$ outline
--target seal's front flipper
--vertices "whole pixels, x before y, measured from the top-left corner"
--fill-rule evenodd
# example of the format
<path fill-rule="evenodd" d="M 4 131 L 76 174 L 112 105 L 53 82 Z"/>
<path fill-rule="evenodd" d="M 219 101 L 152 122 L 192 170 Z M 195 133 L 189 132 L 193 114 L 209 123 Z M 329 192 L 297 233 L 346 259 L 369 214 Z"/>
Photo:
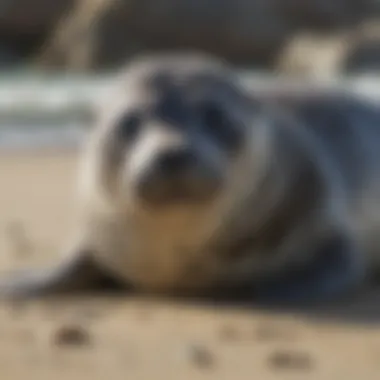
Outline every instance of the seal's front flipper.
<path fill-rule="evenodd" d="M 360 253 L 352 242 L 344 236 L 337 235 L 331 236 L 320 243 L 315 249 L 315 259 L 310 263 L 308 267 L 294 268 L 279 276 L 274 280 L 263 282 L 259 284 L 255 284 L 255 292 L 257 292 L 257 301 L 266 303 L 307 304 L 316 302 L 333 300 L 355 291 L 361 287 L 365 282 L 367 271 L 365 263 L 365 259 Z"/>
<path fill-rule="evenodd" d="M 72 255 L 55 266 L 41 269 L 27 269 L 16 271 L 7 275 L 0 276 L 0 298 L 31 298 L 57 294 L 72 293 L 100 289 L 120 289 L 123 287 L 115 281 L 112 277 L 107 275 L 97 264 L 94 260 L 90 252 L 83 250 Z"/>

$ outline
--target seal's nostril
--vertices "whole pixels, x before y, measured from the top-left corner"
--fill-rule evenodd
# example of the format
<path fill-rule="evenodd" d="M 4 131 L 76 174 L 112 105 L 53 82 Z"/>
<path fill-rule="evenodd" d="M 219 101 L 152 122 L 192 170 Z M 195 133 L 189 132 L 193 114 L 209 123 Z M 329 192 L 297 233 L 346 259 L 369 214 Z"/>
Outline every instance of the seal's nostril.
<path fill-rule="evenodd" d="M 208 167 L 207 162 L 203 161 L 196 156 L 196 152 L 186 147 L 178 147 L 162 152 L 152 160 L 146 171 L 140 175 L 136 184 L 136 195 L 145 202 L 149 204 L 159 205 L 178 204 L 186 204 L 205 201 L 213 197 L 219 187 L 219 176 L 212 169 Z"/>
<path fill-rule="evenodd" d="M 193 156 L 189 150 L 185 149 L 177 149 L 175 150 L 171 150 L 163 153 L 159 159 L 158 165 L 162 171 L 168 174 L 175 174 L 179 173 L 187 168 L 191 163 L 193 159 Z"/>

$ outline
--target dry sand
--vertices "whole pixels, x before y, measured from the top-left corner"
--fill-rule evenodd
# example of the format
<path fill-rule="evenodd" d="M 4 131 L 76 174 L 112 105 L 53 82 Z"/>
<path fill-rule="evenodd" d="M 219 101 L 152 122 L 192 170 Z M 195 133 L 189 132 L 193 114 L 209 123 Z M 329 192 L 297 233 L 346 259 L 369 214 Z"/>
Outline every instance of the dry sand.
<path fill-rule="evenodd" d="M 94 296 L 56 300 L 47 300 L 22 304 L 0 304 L 0 380 L 37 379 L 92 379 L 163 379 L 248 379 L 267 380 L 271 379 L 380 380 L 380 296 L 375 292 L 327 310 L 291 311 L 273 311 L 203 305 L 137 297 L 131 298 L 119 296 L 109 299 Z M 45 151 L 32 153 L 0 153 L 0 265 L 2 270 L 29 265 L 42 265 L 55 259 L 62 248 L 74 224 L 74 186 L 77 158 L 74 152 Z"/>

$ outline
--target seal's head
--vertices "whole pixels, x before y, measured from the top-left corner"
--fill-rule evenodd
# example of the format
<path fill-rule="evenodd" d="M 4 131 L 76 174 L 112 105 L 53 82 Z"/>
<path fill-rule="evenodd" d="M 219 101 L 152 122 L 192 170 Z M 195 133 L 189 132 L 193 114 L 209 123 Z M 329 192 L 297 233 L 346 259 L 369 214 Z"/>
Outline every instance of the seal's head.
<path fill-rule="evenodd" d="M 111 219 L 126 228 L 123 237 L 128 233 L 128 266 L 120 263 L 114 266 L 128 268 L 128 275 L 141 284 L 150 284 L 153 288 L 175 286 L 186 281 L 195 284 L 200 283 L 200 268 L 196 276 L 184 273 L 197 262 L 205 266 L 206 260 L 200 259 L 208 244 L 219 232 L 222 225 L 237 214 L 241 214 L 244 200 L 250 196 L 263 167 L 263 154 L 268 155 L 267 145 L 263 139 L 268 133 L 265 123 L 257 122 L 259 113 L 235 76 L 234 70 L 217 58 L 191 53 L 182 54 L 147 56 L 132 62 L 117 80 L 116 91 L 103 106 L 99 113 L 98 124 L 90 141 L 90 151 L 85 150 L 85 162 L 88 166 L 81 174 L 86 204 L 90 204 L 91 212 L 110 211 Z M 154 270 L 139 270 L 131 260 L 144 261 L 144 265 L 155 266 Z"/>
<path fill-rule="evenodd" d="M 118 79 L 119 83 L 117 97 L 112 99 L 112 106 L 107 106 L 101 120 L 103 133 L 102 150 L 103 172 L 107 174 L 105 185 L 110 189 L 117 189 L 117 195 L 133 201 L 151 209 L 193 206 L 200 203 L 211 202 L 222 192 L 228 178 L 228 170 L 246 137 L 247 125 L 244 124 L 251 109 L 245 96 L 236 85 L 236 80 L 227 65 L 214 58 L 191 54 L 163 55 L 139 59 L 128 66 L 126 71 Z"/>

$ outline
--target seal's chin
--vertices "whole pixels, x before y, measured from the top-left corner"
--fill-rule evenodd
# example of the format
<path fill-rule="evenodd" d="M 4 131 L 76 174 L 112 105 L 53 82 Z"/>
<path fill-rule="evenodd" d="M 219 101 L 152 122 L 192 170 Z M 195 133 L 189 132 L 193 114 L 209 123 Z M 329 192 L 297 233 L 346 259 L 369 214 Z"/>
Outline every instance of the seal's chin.
<path fill-rule="evenodd" d="M 220 184 L 215 181 L 207 181 L 201 184 L 197 183 L 188 184 L 184 183 L 177 183 L 175 184 L 166 182 L 161 184 L 161 186 L 155 186 L 154 189 L 148 186 L 144 186 L 138 189 L 136 195 L 145 206 L 156 209 L 159 208 L 182 208 L 193 207 L 199 205 L 204 205 L 208 203 L 212 203 L 216 198 L 221 189 Z"/>

